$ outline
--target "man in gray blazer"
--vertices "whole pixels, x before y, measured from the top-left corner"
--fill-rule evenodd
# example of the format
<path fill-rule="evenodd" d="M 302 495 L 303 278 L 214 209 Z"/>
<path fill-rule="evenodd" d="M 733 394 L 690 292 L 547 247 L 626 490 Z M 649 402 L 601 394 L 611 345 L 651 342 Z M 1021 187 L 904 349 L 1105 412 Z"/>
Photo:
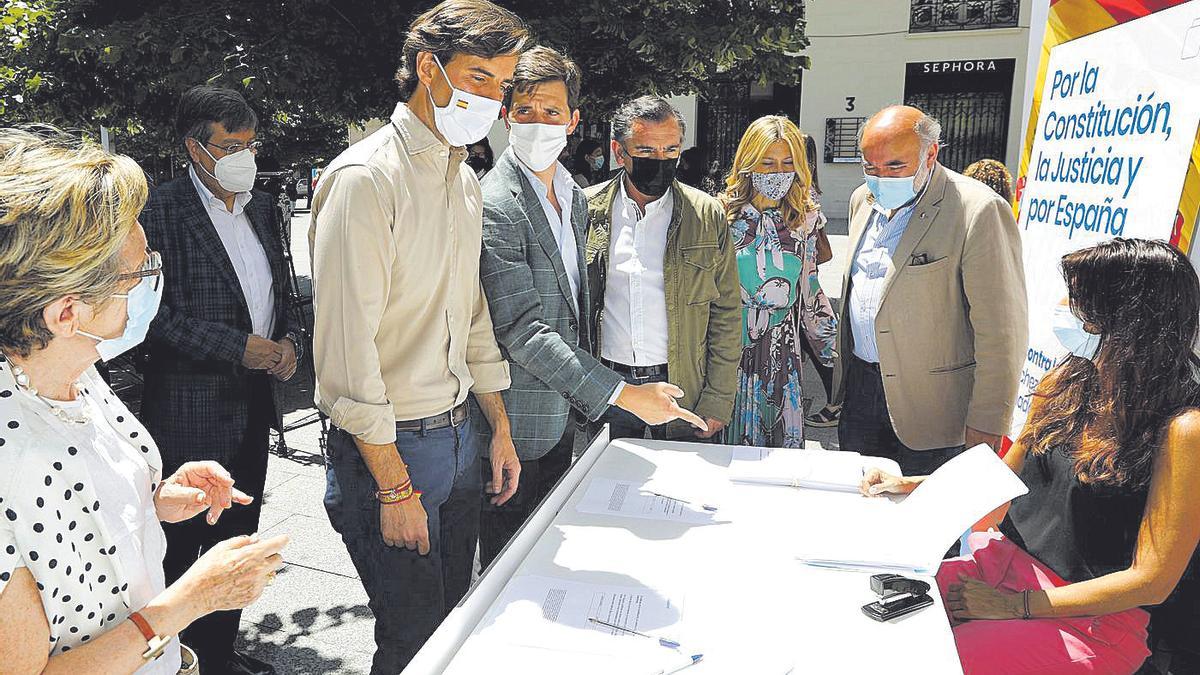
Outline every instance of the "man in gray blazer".
<path fill-rule="evenodd" d="M 589 313 L 590 301 L 584 258 L 587 212 L 586 197 L 557 158 L 579 120 L 580 71 L 570 59 L 551 49 L 537 46 L 520 56 L 507 102 L 510 145 L 483 180 L 483 241 L 480 272 L 498 343 L 511 368 L 512 387 L 503 394 L 512 437 L 522 464 L 518 490 L 505 504 L 495 504 L 501 481 L 484 462 L 480 547 L 481 564 L 486 568 L 570 466 L 576 425 L 570 421 L 572 407 L 593 422 L 615 403 L 653 425 L 682 418 L 703 429 L 704 421 L 675 402 L 684 393 L 669 383 L 631 385 L 590 355 Z M 491 427 L 480 418 L 474 428 L 485 435 Z"/>

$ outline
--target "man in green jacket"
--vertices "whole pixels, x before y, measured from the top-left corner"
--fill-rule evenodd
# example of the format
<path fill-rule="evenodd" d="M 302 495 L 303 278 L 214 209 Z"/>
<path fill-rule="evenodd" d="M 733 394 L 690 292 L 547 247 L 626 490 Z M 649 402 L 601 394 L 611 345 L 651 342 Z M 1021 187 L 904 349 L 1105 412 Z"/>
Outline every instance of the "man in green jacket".
<path fill-rule="evenodd" d="M 684 122 L 679 112 L 660 96 L 643 96 L 621 106 L 614 115 L 612 149 L 622 170 L 612 180 L 588 189 L 589 227 L 586 250 L 589 286 L 594 300 L 591 317 L 601 362 L 621 375 L 626 383 L 670 382 L 680 388 L 680 406 L 704 417 L 709 429 L 700 432 L 679 420 L 652 427 L 623 409 L 611 408 L 599 421 L 610 424 L 612 438 L 632 437 L 687 440 L 716 438 L 730 420 L 737 380 L 742 314 L 734 247 L 721 205 L 709 195 L 674 180 L 684 135 Z"/>

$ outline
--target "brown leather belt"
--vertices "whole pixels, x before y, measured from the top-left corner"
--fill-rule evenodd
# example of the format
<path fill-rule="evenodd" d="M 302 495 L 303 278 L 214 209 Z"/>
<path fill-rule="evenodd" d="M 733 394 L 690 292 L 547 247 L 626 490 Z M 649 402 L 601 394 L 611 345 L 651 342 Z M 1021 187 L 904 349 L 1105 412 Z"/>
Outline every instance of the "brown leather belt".
<path fill-rule="evenodd" d="M 399 432 L 417 432 L 433 430 L 449 427 L 459 427 L 466 421 L 469 414 L 468 403 L 464 403 L 445 413 L 416 420 L 397 421 L 395 429 Z"/>

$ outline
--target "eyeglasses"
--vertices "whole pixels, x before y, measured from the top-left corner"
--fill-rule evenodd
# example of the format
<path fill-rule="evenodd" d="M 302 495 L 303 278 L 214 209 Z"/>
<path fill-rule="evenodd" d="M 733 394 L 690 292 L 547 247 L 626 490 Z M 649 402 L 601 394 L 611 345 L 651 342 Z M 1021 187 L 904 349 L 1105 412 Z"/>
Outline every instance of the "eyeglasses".
<path fill-rule="evenodd" d="M 138 271 L 120 274 L 118 279 L 122 281 L 133 279 L 139 279 L 152 276 L 151 289 L 156 292 L 162 280 L 162 261 L 160 253 L 149 249 L 146 250 L 147 257 L 146 260 Z"/>
<path fill-rule="evenodd" d="M 257 154 L 263 145 L 262 141 L 255 140 L 246 144 L 240 143 L 233 143 L 223 146 L 207 141 L 199 141 L 205 144 L 217 148 L 223 151 L 227 154 L 233 154 L 248 149 L 253 153 Z M 194 139 L 198 141 L 201 139 Z"/>

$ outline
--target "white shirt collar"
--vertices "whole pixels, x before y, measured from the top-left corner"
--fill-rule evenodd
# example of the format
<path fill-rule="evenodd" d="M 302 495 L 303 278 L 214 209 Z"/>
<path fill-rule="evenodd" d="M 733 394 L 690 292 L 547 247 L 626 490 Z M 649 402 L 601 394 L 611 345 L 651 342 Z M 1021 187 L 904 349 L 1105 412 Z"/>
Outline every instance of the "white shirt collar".
<path fill-rule="evenodd" d="M 570 203 L 572 192 L 571 186 L 574 182 L 570 174 L 561 163 L 555 160 L 555 174 L 553 180 L 557 199 L 561 202 Z M 516 163 L 532 185 L 535 191 L 541 199 L 548 200 L 548 191 L 541 179 L 520 160 L 516 158 Z"/>
<path fill-rule="evenodd" d="M 620 184 L 618 197 L 628 206 L 632 207 L 641 215 L 643 219 L 662 211 L 669 213 L 673 204 L 673 186 L 661 197 L 647 204 L 644 214 L 640 207 L 627 193 L 624 186 L 625 176 L 623 173 L 619 178 Z"/>
<path fill-rule="evenodd" d="M 216 208 L 226 213 L 230 213 L 224 202 L 215 196 L 200 179 L 194 165 L 190 165 L 188 171 L 193 184 L 205 205 L 210 211 Z M 251 192 L 240 192 L 235 194 L 234 207 L 231 215 L 238 216 L 242 214 L 246 205 L 253 196 Z"/>

